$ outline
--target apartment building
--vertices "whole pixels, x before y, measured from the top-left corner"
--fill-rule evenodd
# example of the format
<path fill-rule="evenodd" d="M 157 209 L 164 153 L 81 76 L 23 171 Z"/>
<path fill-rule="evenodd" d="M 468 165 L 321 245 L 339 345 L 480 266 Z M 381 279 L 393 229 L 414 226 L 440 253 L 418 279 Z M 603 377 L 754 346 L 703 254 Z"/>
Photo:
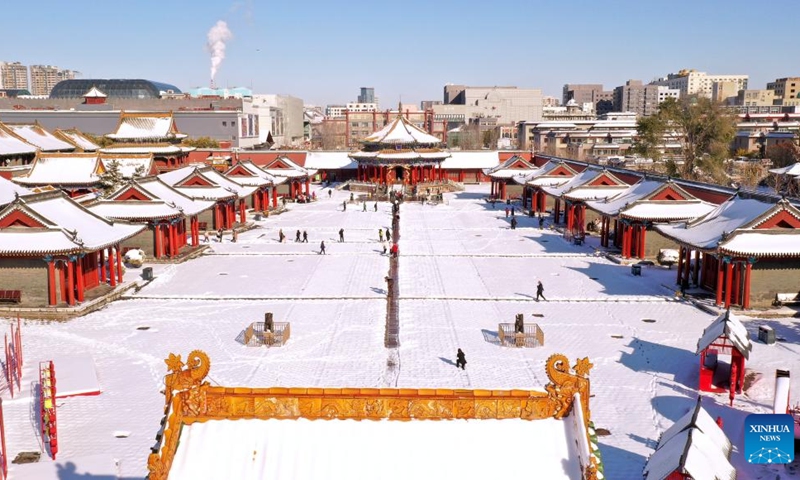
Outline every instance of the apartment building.
<path fill-rule="evenodd" d="M 651 84 L 667 86 L 672 89 L 679 89 L 682 96 L 691 95 L 700 95 L 709 98 L 713 97 L 714 84 L 719 83 L 732 82 L 731 86 L 727 87 L 726 91 L 733 91 L 746 90 L 749 78 L 748 75 L 710 75 L 705 72 L 699 72 L 693 69 L 684 69 L 675 74 L 671 73 L 664 77 L 652 81 Z"/>
<path fill-rule="evenodd" d="M 628 80 L 626 84 L 615 88 L 613 105 L 616 112 L 634 112 L 639 116 L 648 116 L 656 114 L 661 103 L 668 98 L 678 99 L 680 95 L 680 90 L 658 85 L 645 85 L 639 80 Z"/>
<path fill-rule="evenodd" d="M 81 73 L 72 70 L 64 69 L 55 66 L 47 65 L 32 65 L 29 67 L 30 73 L 30 90 L 32 95 L 41 96 L 49 96 L 56 84 L 63 80 L 71 80 L 76 78 Z"/>
<path fill-rule="evenodd" d="M 800 77 L 777 78 L 775 82 L 769 82 L 767 85 L 767 90 L 774 91 L 775 104 L 782 105 L 792 105 L 796 106 L 800 105 Z"/>
<path fill-rule="evenodd" d="M 565 84 L 562 93 L 562 105 L 566 105 L 570 100 L 574 100 L 577 104 L 582 105 L 585 103 L 590 103 L 594 104 L 594 110 L 599 116 L 614 111 L 613 105 L 614 91 L 605 91 L 602 84 Z"/>
<path fill-rule="evenodd" d="M 0 88 L 14 90 L 29 90 L 28 75 L 28 71 L 27 67 L 19 62 L 0 62 Z"/>

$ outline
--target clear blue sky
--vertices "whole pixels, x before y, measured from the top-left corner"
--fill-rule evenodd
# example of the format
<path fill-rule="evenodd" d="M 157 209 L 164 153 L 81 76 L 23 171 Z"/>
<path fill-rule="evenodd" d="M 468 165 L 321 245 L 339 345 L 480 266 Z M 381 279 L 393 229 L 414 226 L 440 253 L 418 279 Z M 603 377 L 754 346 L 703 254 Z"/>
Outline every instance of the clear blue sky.
<path fill-rule="evenodd" d="M 541 88 L 545 94 L 559 97 L 564 83 L 602 83 L 608 90 L 630 79 L 650 80 L 685 67 L 714 74 L 750 74 L 750 89 L 764 88 L 767 82 L 779 77 L 799 75 L 797 27 L 798 4 L 792 0 L 775 0 L 767 3 L 737 0 L 607 1 L 465 0 L 345 1 L 231 1 L 139 0 L 133 1 L 43 0 L 37 3 L 11 2 L 2 8 L 4 39 L 0 44 L 0 60 L 35 64 L 50 64 L 83 72 L 83 78 L 145 78 L 174 84 L 182 89 L 209 84 L 211 56 L 205 48 L 207 31 L 219 20 L 226 20 L 233 34 L 216 78 L 217 86 L 252 86 L 256 93 L 286 93 L 320 105 L 355 101 L 360 86 L 374 87 L 383 107 L 394 105 L 402 95 L 403 103 L 441 99 L 445 83 L 476 85 L 514 85 L 527 88 Z"/>

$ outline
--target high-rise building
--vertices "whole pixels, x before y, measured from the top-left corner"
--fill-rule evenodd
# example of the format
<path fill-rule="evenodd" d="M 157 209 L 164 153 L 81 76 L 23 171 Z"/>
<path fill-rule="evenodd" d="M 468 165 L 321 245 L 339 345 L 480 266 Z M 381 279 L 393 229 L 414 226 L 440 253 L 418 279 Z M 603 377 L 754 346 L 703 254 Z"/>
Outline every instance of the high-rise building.
<path fill-rule="evenodd" d="M 376 103 L 375 99 L 374 88 L 370 87 L 361 87 L 360 91 L 362 91 L 358 97 L 358 103 L 367 104 Z"/>
<path fill-rule="evenodd" d="M 76 78 L 80 73 L 72 70 L 60 69 L 58 67 L 49 65 L 30 65 L 30 72 L 31 93 L 34 95 L 49 95 L 55 85 L 62 80 L 71 80 Z"/>
<path fill-rule="evenodd" d="M 783 101 L 793 99 L 797 100 L 800 96 L 800 77 L 788 77 L 784 78 L 776 79 L 776 81 L 767 83 L 767 90 L 773 90 L 775 99 L 777 101 L 781 104 L 787 104 Z"/>
<path fill-rule="evenodd" d="M 562 97 L 562 105 L 566 105 L 570 100 L 574 100 L 578 105 L 582 105 L 586 103 L 590 103 L 594 104 L 596 113 L 599 115 L 613 111 L 613 107 L 614 91 L 605 91 L 602 84 L 565 84 L 563 88 Z"/>
<path fill-rule="evenodd" d="M 675 74 L 669 74 L 665 77 L 654 80 L 650 84 L 667 86 L 673 89 L 679 89 L 682 96 L 691 95 L 699 95 L 708 98 L 712 98 L 715 83 L 728 82 L 732 82 L 732 84 L 724 88 L 728 93 L 731 91 L 746 90 L 749 78 L 748 75 L 710 75 L 705 72 L 701 72 L 691 69 L 684 69 Z"/>
<path fill-rule="evenodd" d="M 0 62 L 0 88 L 5 89 L 9 89 L 28 90 L 29 86 L 28 81 L 28 72 L 27 67 L 17 62 Z"/>
<path fill-rule="evenodd" d="M 432 105 L 437 118 L 453 120 L 460 117 L 461 123 L 468 123 L 472 119 L 483 119 L 479 122 L 484 125 L 491 120 L 497 124 L 512 124 L 519 121 L 528 120 L 537 120 L 542 118 L 542 94 L 540 89 L 524 89 L 513 86 L 470 86 L 449 84 L 444 86 L 444 105 Z"/>
<path fill-rule="evenodd" d="M 625 85 L 614 88 L 613 106 L 615 111 L 622 112 L 634 112 L 639 116 L 649 116 L 657 113 L 659 104 L 668 98 L 678 98 L 680 94 L 679 90 L 657 85 L 643 85 L 642 81 L 638 80 L 628 80 Z"/>

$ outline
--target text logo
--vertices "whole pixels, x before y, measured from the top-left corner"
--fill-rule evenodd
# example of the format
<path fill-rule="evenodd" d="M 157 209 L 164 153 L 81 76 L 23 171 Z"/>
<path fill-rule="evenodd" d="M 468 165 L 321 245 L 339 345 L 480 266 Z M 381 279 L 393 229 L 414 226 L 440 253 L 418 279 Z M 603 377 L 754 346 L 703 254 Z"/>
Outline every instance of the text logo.
<path fill-rule="evenodd" d="M 794 427 L 793 416 L 786 414 L 751 414 L 746 417 L 745 424 L 745 457 L 749 463 L 758 464 L 783 464 L 792 462 L 794 458 Z"/>

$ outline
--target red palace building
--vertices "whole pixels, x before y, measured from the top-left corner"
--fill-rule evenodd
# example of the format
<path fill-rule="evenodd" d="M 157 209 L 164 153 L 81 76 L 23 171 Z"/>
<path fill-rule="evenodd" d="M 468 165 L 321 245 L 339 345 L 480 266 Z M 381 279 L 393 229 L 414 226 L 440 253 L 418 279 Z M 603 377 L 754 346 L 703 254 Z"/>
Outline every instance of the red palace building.
<path fill-rule="evenodd" d="M 349 155 L 357 164 L 357 181 L 368 183 L 385 185 L 398 183 L 408 185 L 417 185 L 427 183 L 443 182 L 447 179 L 441 164 L 451 154 L 439 147 L 441 141 L 410 122 L 402 116 L 398 117 L 383 128 L 364 139 L 362 149 Z"/>

